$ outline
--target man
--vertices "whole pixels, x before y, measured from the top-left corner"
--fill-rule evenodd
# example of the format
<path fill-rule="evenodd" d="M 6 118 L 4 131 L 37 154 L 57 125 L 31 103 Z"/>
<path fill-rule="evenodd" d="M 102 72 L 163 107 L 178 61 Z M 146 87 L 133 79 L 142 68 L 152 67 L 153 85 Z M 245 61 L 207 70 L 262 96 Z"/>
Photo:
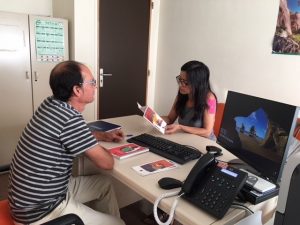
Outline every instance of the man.
<path fill-rule="evenodd" d="M 46 98 L 37 110 L 23 132 L 18 143 L 11 165 L 9 180 L 9 200 L 15 224 L 40 224 L 65 214 L 75 213 L 83 220 L 84 224 L 99 225 L 120 225 L 125 223 L 119 218 L 119 210 L 112 186 L 107 178 L 102 175 L 71 177 L 71 171 L 74 158 L 83 152 L 97 167 L 109 170 L 113 168 L 114 161 L 110 153 L 98 144 L 98 140 L 111 141 L 121 141 L 124 135 L 120 130 L 113 133 L 90 132 L 81 114 L 85 108 L 86 104 L 93 102 L 96 86 L 96 82 L 90 70 L 83 64 L 73 61 L 66 61 L 55 66 L 50 75 L 50 85 L 54 96 Z M 96 209 L 94 210 L 83 204 L 88 202 Z"/>

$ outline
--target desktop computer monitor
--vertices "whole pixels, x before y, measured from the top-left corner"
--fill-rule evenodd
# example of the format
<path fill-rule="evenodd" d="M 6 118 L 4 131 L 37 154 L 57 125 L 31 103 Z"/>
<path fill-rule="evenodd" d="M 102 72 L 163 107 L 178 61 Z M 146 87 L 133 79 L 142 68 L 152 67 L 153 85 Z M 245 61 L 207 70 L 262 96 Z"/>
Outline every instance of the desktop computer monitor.
<path fill-rule="evenodd" d="M 252 168 L 263 177 L 268 179 L 275 183 L 279 182 L 285 160 L 288 154 L 287 150 L 292 141 L 298 115 L 299 108 L 295 106 L 278 102 L 236 92 L 229 91 L 227 95 L 220 131 L 217 142 Z"/>

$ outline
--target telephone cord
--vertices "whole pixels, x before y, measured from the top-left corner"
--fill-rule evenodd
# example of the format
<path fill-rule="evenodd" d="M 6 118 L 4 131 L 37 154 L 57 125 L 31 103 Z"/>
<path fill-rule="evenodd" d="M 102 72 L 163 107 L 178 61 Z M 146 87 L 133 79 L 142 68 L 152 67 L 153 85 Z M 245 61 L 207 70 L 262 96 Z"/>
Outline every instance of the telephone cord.
<path fill-rule="evenodd" d="M 233 202 L 231 206 L 231 207 L 236 208 L 242 209 L 246 210 L 249 214 L 250 216 L 250 214 L 254 214 L 254 213 L 251 209 L 244 205 L 236 202 Z"/>
<path fill-rule="evenodd" d="M 180 191 L 173 191 L 175 192 L 171 192 L 165 193 L 159 196 L 156 200 L 154 204 L 153 210 L 154 216 L 155 219 L 158 224 L 159 225 L 167 225 L 171 224 L 173 220 L 176 207 L 178 203 L 178 199 L 185 193 L 181 193 L 180 195 Z M 171 210 L 170 210 L 168 219 L 166 222 L 162 222 L 158 216 L 157 210 L 158 208 L 159 203 L 162 199 L 171 197 L 175 196 L 178 195 L 174 201 L 172 205 Z"/>

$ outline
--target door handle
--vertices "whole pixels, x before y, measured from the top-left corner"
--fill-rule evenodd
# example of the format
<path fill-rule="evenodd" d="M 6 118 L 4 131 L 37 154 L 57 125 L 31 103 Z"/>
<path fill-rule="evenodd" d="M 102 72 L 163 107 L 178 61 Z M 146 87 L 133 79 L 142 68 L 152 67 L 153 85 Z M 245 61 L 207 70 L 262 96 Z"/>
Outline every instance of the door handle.
<path fill-rule="evenodd" d="M 99 84 L 100 82 L 100 87 L 103 87 L 104 82 L 104 78 L 103 80 L 104 76 L 112 76 L 112 74 L 104 74 L 104 72 L 103 68 L 100 68 L 100 80 Z"/>
<path fill-rule="evenodd" d="M 38 80 L 38 72 L 36 71 L 34 71 L 34 78 L 37 83 Z"/>
<path fill-rule="evenodd" d="M 30 78 L 29 71 L 26 71 L 25 74 L 27 80 L 31 79 Z"/>

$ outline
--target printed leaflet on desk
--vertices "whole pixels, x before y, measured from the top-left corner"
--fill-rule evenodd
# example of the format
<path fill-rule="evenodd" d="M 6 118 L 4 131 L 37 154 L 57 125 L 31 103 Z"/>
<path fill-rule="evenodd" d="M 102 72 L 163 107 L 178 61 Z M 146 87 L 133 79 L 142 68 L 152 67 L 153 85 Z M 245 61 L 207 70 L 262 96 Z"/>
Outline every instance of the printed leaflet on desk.
<path fill-rule="evenodd" d="M 144 176 L 160 172 L 176 168 L 178 167 L 178 164 L 170 160 L 162 159 L 163 160 L 159 160 L 145 164 L 137 166 L 132 167 L 133 169 L 141 175 Z"/>
<path fill-rule="evenodd" d="M 138 108 L 144 113 L 143 117 L 149 122 L 159 131 L 163 134 L 165 133 L 165 128 L 167 124 L 153 109 L 147 106 L 141 106 L 137 101 Z"/>
<path fill-rule="evenodd" d="M 147 147 L 143 147 L 133 143 L 130 143 L 128 144 L 116 147 L 109 149 L 110 153 L 116 158 L 118 159 L 122 159 L 130 157 L 136 155 L 146 152 L 150 151 L 149 150 Z"/>

